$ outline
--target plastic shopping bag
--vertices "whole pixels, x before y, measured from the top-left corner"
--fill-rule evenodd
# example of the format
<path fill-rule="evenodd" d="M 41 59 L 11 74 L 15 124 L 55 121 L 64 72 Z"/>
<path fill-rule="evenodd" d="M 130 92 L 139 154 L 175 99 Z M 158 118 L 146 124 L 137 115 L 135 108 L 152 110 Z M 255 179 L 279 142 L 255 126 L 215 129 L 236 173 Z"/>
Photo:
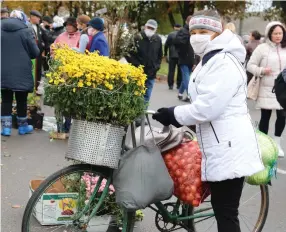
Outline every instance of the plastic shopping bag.
<path fill-rule="evenodd" d="M 118 169 L 114 171 L 113 184 L 115 188 L 116 198 L 116 203 L 128 210 L 133 210 L 144 209 L 149 205 L 170 198 L 173 193 L 173 182 L 169 174 L 163 159 L 159 148 L 155 143 L 152 145 L 144 145 L 141 141 L 141 145 L 131 150 L 124 154 L 120 162 Z"/>

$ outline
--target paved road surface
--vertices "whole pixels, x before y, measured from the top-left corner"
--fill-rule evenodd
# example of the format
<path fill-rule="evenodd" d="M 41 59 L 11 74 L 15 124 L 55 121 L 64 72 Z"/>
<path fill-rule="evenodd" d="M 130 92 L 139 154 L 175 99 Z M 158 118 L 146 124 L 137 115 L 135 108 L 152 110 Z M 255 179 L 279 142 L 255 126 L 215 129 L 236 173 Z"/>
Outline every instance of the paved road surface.
<path fill-rule="evenodd" d="M 20 232 L 21 220 L 25 205 L 28 199 L 29 185 L 29 180 L 34 179 L 41 179 L 45 177 L 69 163 L 64 159 L 64 155 L 67 145 L 67 141 L 57 141 L 49 142 L 48 133 L 44 131 L 38 131 L 31 135 L 21 137 L 17 135 L 17 131 L 13 131 L 13 135 L 9 138 L 2 138 L 1 156 L 2 170 L 2 189 L 1 204 L 2 222 L 1 227 L 3 232 Z M 273 181 L 273 187 L 270 188 L 270 195 L 271 197 L 269 214 L 264 231 L 267 232 L 286 232 L 286 171 L 286 158 L 280 159 L 278 164 L 279 168 L 278 179 Z M 157 83 L 152 97 L 150 109 L 157 109 L 163 106 L 172 106 L 181 104 L 177 99 L 176 90 L 168 91 L 166 83 Z M 153 215 L 147 210 L 145 213 L 145 220 L 138 226 L 137 231 L 146 232 L 153 232 L 157 231 L 154 225 Z M 251 110 L 251 114 L 254 120 L 259 120 L 259 112 L 252 109 L 254 104 L 249 104 Z M 44 108 L 47 116 L 53 116 L 52 109 Z M 274 121 L 274 117 L 272 118 L 270 134 L 273 134 Z M 283 148 L 286 152 L 286 137 L 284 132 Z M 22 208 L 12 208 L 13 205 L 20 205 Z M 216 231 L 214 228 L 212 231 Z"/>

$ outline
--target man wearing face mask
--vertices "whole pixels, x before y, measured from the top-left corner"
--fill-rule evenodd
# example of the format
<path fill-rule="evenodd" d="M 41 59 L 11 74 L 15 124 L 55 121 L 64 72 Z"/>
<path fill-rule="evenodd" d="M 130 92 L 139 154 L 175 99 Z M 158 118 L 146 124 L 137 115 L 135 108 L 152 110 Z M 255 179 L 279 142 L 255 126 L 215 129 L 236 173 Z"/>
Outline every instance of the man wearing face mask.
<path fill-rule="evenodd" d="M 137 51 L 130 54 L 130 56 L 125 57 L 128 62 L 136 66 L 143 65 L 145 74 L 147 75 L 147 79 L 145 83 L 146 88 L 146 92 L 144 97 L 147 104 L 150 100 L 152 90 L 154 85 L 157 72 L 160 68 L 161 63 L 163 54 L 162 49 L 162 41 L 160 37 L 156 33 L 158 26 L 156 21 L 150 18 L 145 25 L 144 31 L 141 32 L 136 40 L 137 47 Z"/>
<path fill-rule="evenodd" d="M 105 36 L 104 35 L 103 30 L 104 32 L 104 22 L 101 18 L 97 17 L 96 17 L 89 21 L 88 26 L 88 35 L 93 37 L 92 38 L 90 49 L 90 52 L 93 52 L 98 51 L 101 56 L 109 56 L 109 50 L 108 43 Z"/>

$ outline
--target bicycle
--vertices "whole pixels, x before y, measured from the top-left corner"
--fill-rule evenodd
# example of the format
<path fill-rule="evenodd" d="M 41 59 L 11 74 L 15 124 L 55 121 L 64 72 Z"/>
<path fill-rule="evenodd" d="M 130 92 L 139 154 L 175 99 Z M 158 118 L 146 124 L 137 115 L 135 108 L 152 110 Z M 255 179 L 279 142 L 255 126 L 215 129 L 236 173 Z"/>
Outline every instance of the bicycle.
<path fill-rule="evenodd" d="M 98 225 L 94 225 L 90 222 L 97 215 L 101 216 L 105 209 L 103 205 L 108 195 L 109 189 L 112 183 L 112 179 L 113 169 L 87 164 L 76 164 L 64 168 L 58 171 L 47 178 L 42 183 L 35 191 L 28 202 L 23 216 L 22 225 L 22 232 L 80 232 L 97 232 Z M 148 207 L 155 212 L 155 225 L 157 230 L 163 232 L 168 232 L 183 229 L 189 232 L 195 232 L 216 231 L 216 223 L 209 198 L 208 198 L 197 208 L 182 203 L 179 199 L 173 201 L 159 202 Z M 79 186 L 74 187 L 80 192 L 77 192 L 77 212 L 72 216 L 70 221 L 64 222 L 60 225 L 48 226 L 43 226 L 36 220 L 34 216 L 37 211 L 39 203 L 43 200 L 55 185 L 58 182 L 65 185 L 70 178 L 79 180 Z M 255 186 L 251 186 L 246 184 L 244 188 L 241 200 L 240 213 L 240 222 L 242 229 L 241 231 L 261 232 L 266 221 L 269 207 L 269 194 L 267 185 Z M 86 195 L 80 195 L 81 184 L 80 180 L 87 172 L 91 178 L 97 178 L 97 183 L 88 201 L 83 205 L 79 206 L 81 201 Z M 122 211 L 122 232 L 133 232 L 135 224 L 135 212 Z M 135 129 L 133 124 L 131 124 L 131 138 L 135 141 Z M 106 183 L 104 189 L 100 189 L 103 180 Z M 41 216 L 49 218 L 49 214 Z M 110 227 L 117 223 L 111 222 Z M 152 111 L 148 111 L 147 114 L 152 114 Z M 52 198 L 47 200 L 53 201 L 54 199 Z"/>

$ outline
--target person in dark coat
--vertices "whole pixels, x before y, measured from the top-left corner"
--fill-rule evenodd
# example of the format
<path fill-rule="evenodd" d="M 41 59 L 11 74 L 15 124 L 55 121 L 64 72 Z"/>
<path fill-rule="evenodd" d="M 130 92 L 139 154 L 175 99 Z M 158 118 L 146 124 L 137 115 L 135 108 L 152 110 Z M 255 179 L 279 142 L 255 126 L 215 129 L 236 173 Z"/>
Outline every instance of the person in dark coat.
<path fill-rule="evenodd" d="M 176 67 L 177 65 L 177 89 L 179 89 L 182 80 L 181 73 L 178 62 L 179 60 L 178 52 L 176 48 L 174 43 L 174 39 L 175 39 L 177 34 L 181 27 L 181 25 L 177 24 L 174 27 L 174 31 L 169 34 L 165 43 L 164 50 L 164 55 L 166 58 L 169 64 L 168 75 L 168 85 L 170 90 L 174 89 L 173 88 L 174 82 L 174 78 Z M 168 54 L 168 50 L 169 52 L 169 57 Z"/>
<path fill-rule="evenodd" d="M 32 64 L 31 60 L 37 57 L 41 53 L 37 45 L 33 34 L 30 28 L 25 23 L 23 16 L 23 14 L 19 13 L 19 18 L 8 18 L 1 21 L 1 56 L 6 58 L 1 59 L 1 95 L 2 99 L 1 110 L 1 117 L 2 129 L 1 134 L 5 136 L 11 136 L 12 118 L 12 107 L 13 97 L 15 93 L 17 105 L 17 110 L 19 133 L 21 135 L 29 133 L 33 131 L 33 127 L 27 124 L 27 97 L 29 92 L 33 92 L 34 86 L 32 71 Z"/>
<path fill-rule="evenodd" d="M 145 83 L 146 88 L 146 92 L 144 97 L 146 103 L 149 103 L 151 96 L 156 77 L 157 72 L 160 68 L 163 55 L 162 46 L 162 40 L 156 32 L 158 25 L 156 21 L 150 18 L 145 25 L 144 31 L 139 34 L 136 39 L 137 51 L 132 53 L 128 56 L 125 57 L 127 61 L 137 67 L 140 65 L 144 65 L 144 71 L 147 76 L 147 79 Z"/>
<path fill-rule="evenodd" d="M 45 51 L 48 51 L 49 47 L 49 39 L 46 32 L 45 31 L 40 25 L 40 21 L 42 16 L 41 13 L 35 10 L 32 10 L 30 13 L 30 19 L 31 27 L 33 30 L 36 40 L 38 46 L 40 50 L 40 54 L 39 55 L 36 59 L 35 75 L 35 79 L 36 91 L 40 83 L 42 74 L 42 57 L 45 56 Z"/>
<path fill-rule="evenodd" d="M 190 78 L 190 75 L 194 66 L 195 56 L 193 49 L 190 43 L 189 24 L 189 22 L 191 18 L 191 16 L 189 16 L 186 21 L 184 27 L 178 31 L 178 32 L 174 41 L 176 47 L 178 51 L 179 59 L 179 65 L 181 70 L 182 78 L 182 82 L 179 91 L 178 97 L 181 101 L 183 99 L 183 95 L 185 91 L 188 91 L 188 86 Z M 184 101 L 188 101 L 190 100 L 188 96 L 187 97 Z"/>
<path fill-rule="evenodd" d="M 53 42 L 54 42 L 52 38 L 52 26 L 53 22 L 52 18 L 48 16 L 44 16 L 42 19 L 42 23 L 41 25 L 45 32 L 46 32 L 48 39 L 47 46 L 45 46 L 45 51 L 43 56 L 42 57 L 42 62 L 43 70 L 46 71 L 49 69 L 48 60 L 49 62 L 50 56 L 50 49 L 49 49 Z"/>
<path fill-rule="evenodd" d="M 109 56 L 109 48 L 107 40 L 103 33 L 104 27 L 104 23 L 102 19 L 98 17 L 94 17 L 88 24 L 88 35 L 93 37 L 92 38 L 91 43 L 89 51 L 91 52 L 98 51 L 100 55 L 105 56 Z"/>

